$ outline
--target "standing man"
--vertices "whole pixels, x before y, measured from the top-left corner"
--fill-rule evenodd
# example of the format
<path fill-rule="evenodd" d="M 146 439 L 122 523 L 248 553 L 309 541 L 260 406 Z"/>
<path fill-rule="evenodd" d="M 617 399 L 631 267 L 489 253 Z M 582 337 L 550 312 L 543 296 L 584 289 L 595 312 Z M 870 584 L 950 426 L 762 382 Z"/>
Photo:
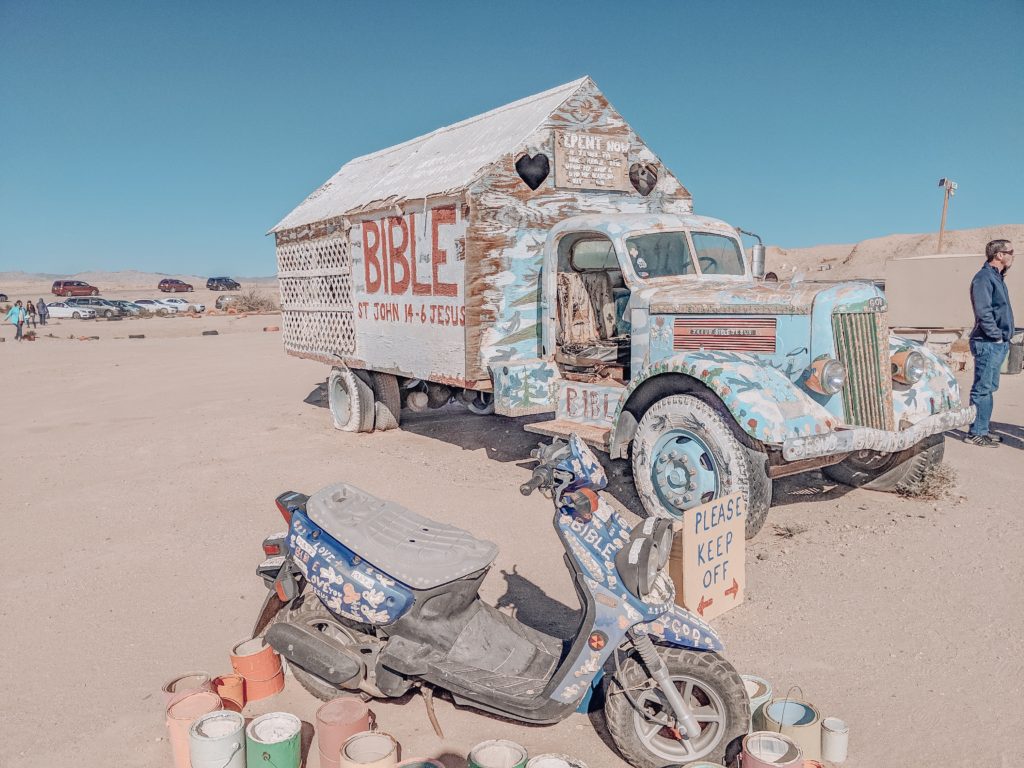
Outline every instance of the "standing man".
<path fill-rule="evenodd" d="M 16 327 L 15 341 L 22 341 L 23 328 L 26 318 L 26 312 L 20 299 L 10 308 L 5 319 Z"/>
<path fill-rule="evenodd" d="M 975 320 L 969 343 L 974 360 L 974 376 L 969 401 L 977 410 L 975 421 L 970 425 L 967 441 L 980 446 L 995 447 L 1002 442 L 1002 437 L 988 433 L 993 406 L 993 394 L 998 388 L 1000 369 L 1009 351 L 1009 342 L 1014 332 L 1014 319 L 1004 275 L 1013 263 L 1014 251 L 1009 240 L 1000 239 L 991 241 L 986 245 L 986 263 L 973 278 L 970 291 Z"/>

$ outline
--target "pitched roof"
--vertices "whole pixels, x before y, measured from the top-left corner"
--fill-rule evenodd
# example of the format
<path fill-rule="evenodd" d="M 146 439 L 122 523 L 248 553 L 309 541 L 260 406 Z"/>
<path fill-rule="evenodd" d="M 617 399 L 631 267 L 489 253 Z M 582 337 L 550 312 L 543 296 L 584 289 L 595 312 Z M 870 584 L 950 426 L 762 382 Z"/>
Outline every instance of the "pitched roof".
<path fill-rule="evenodd" d="M 569 97 L 589 81 L 589 76 L 520 100 L 397 145 L 351 160 L 277 224 L 270 232 L 289 229 L 344 214 L 372 203 L 422 198 L 460 190 L 472 182 L 482 168 L 515 149 Z"/>

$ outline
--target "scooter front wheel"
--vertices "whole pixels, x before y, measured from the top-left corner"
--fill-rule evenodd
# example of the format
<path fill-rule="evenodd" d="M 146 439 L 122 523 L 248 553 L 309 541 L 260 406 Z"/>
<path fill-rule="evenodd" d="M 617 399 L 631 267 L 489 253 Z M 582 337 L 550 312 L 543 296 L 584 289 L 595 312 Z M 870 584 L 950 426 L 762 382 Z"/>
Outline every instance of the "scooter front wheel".
<path fill-rule="evenodd" d="M 660 768 L 668 764 L 685 764 L 699 760 L 725 764 L 738 750 L 739 741 L 747 732 L 749 724 L 749 702 L 742 679 L 730 663 L 717 653 L 675 648 L 657 647 L 672 679 L 701 727 L 701 734 L 695 739 L 682 739 L 682 729 L 673 728 L 674 716 L 670 705 L 640 662 L 631 657 L 623 662 L 620 670 L 609 683 L 605 704 L 605 717 L 614 742 L 625 759 L 635 768 Z"/>

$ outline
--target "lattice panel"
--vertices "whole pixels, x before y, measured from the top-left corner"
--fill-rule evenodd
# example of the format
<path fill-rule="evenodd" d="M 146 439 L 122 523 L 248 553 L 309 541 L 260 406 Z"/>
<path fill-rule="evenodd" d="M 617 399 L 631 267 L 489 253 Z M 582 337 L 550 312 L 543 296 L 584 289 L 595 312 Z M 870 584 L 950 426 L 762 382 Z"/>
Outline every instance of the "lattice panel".
<path fill-rule="evenodd" d="M 321 311 L 313 312 L 298 310 L 283 310 L 282 315 L 282 327 L 284 344 L 287 350 L 298 353 L 314 355 L 333 354 L 343 356 L 350 355 L 355 352 L 355 330 L 351 311 Z"/>
<path fill-rule="evenodd" d="M 337 233 L 326 237 L 280 244 L 277 249 L 282 315 L 283 340 L 286 349 L 297 354 L 314 356 L 349 355 L 355 352 L 355 332 L 352 308 L 351 270 L 346 239 Z"/>
<path fill-rule="evenodd" d="M 278 265 L 278 272 L 286 272 L 326 270 L 349 271 L 350 264 L 347 249 L 347 239 L 340 235 L 332 235 L 328 237 L 281 244 L 277 247 Z"/>

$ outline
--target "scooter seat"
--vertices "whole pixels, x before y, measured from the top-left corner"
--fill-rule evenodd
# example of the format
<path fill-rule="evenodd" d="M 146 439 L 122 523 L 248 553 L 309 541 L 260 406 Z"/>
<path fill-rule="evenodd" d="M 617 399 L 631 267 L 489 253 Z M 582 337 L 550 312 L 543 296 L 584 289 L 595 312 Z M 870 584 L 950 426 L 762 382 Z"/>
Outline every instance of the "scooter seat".
<path fill-rule="evenodd" d="M 417 589 L 431 589 L 484 569 L 492 563 L 499 549 L 494 543 L 478 539 L 462 529 L 425 518 L 393 502 L 381 499 L 346 483 L 338 483 L 322 489 L 309 498 L 305 508 L 310 520 L 375 568 L 403 583 Z"/>

